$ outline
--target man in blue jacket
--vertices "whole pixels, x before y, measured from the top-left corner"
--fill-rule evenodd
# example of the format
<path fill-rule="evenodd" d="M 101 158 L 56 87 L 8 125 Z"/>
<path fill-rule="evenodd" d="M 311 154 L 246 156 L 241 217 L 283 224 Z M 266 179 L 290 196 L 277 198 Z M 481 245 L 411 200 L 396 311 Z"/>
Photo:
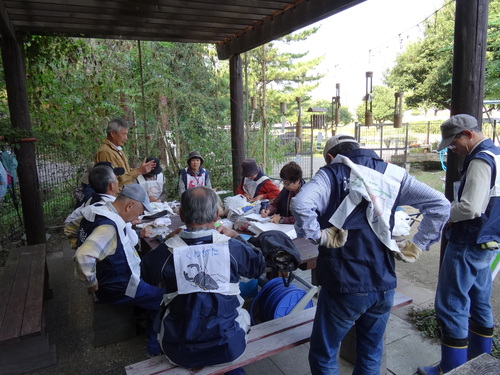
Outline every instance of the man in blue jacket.
<path fill-rule="evenodd" d="M 383 350 L 383 337 L 392 306 L 396 286 L 395 257 L 406 262 L 414 262 L 423 250 L 428 250 L 430 245 L 440 239 L 440 232 L 448 218 L 449 204 L 443 194 L 436 191 L 407 174 L 404 169 L 384 162 L 375 152 L 361 148 L 353 137 L 339 134 L 329 139 L 323 152 L 326 163 L 292 200 L 291 208 L 296 220 L 295 224 L 298 236 L 308 238 L 319 245 L 317 268 L 318 283 L 322 286 L 318 299 L 317 310 L 311 337 L 309 360 L 312 374 L 338 374 L 337 353 L 342 339 L 355 323 L 357 346 L 354 374 L 379 374 Z M 408 205 L 419 209 L 424 216 L 413 239 L 396 241 L 392 237 L 396 207 L 401 205 Z"/>
<path fill-rule="evenodd" d="M 83 216 L 78 234 L 78 248 L 75 253 L 76 271 L 77 277 L 84 282 L 89 291 L 94 293 L 100 301 L 118 304 L 124 304 L 137 306 L 147 310 L 148 322 L 148 337 L 147 348 L 149 357 L 160 353 L 160 348 L 155 335 L 152 324 L 161 302 L 164 293 L 163 289 L 148 284 L 140 278 L 140 259 L 128 236 L 126 228 L 128 223 L 134 221 L 147 210 L 153 212 L 149 204 L 149 200 L 143 188 L 138 184 L 130 184 L 125 186 L 113 202 L 108 201 L 103 205 L 91 205 L 84 208 L 81 212 Z"/>
<path fill-rule="evenodd" d="M 441 330 L 441 360 L 439 365 L 418 368 L 419 375 L 435 375 L 448 372 L 480 354 L 491 352 L 494 319 L 490 302 L 492 291 L 492 281 L 490 265 L 499 247 L 500 239 L 500 177 L 499 173 L 500 155 L 500 148 L 482 134 L 475 118 L 466 114 L 456 114 L 441 125 L 442 139 L 437 150 L 447 149 L 465 157 L 461 180 L 454 184 L 454 198 L 451 206 L 450 219 L 445 233 L 448 241 L 440 269 L 435 301 L 435 310 Z"/>
<path fill-rule="evenodd" d="M 165 354 L 172 363 L 189 368 L 220 364 L 234 361 L 244 353 L 246 346 L 246 336 L 250 326 L 250 318 L 248 312 L 242 308 L 243 300 L 240 295 L 239 283 L 240 277 L 257 278 L 265 271 L 265 260 L 259 249 L 255 248 L 238 235 L 234 230 L 221 226 L 215 229 L 214 224 L 218 217 L 218 198 L 214 191 L 206 187 L 194 187 L 185 191 L 181 197 L 180 216 L 188 229 L 175 231 L 166 242 L 144 256 L 141 266 L 143 279 L 155 285 L 161 283 L 166 289 L 166 294 L 157 320 L 160 344 Z M 230 374 L 244 374 L 243 369 L 235 369 Z"/>

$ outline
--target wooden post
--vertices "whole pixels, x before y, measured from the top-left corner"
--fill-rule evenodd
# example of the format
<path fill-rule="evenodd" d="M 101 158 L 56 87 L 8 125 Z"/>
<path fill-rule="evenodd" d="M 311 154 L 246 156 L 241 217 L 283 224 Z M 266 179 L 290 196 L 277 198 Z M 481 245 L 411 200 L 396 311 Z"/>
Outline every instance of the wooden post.
<path fill-rule="evenodd" d="M 486 43 L 488 23 L 488 10 L 489 0 L 456 0 L 456 8 L 452 78 L 451 115 L 460 114 L 469 114 L 477 119 L 480 127 L 482 123 L 482 110 L 484 94 L 485 69 L 486 61 Z M 451 201 L 453 200 L 453 182 L 460 180 L 460 171 L 463 165 L 464 157 L 449 151 L 447 158 L 447 163 L 445 193 L 446 197 Z M 441 259 L 444 254 L 447 242 L 443 235 L 441 243 Z"/>
<path fill-rule="evenodd" d="M 15 150 L 18 161 L 18 173 L 24 224 L 28 245 L 42 244 L 46 242 L 43 210 L 36 164 L 35 146 L 33 142 L 21 142 Z M 27 96 L 24 61 L 23 46 L 13 35 L 2 34 L 2 58 L 12 127 L 30 133 L 31 125 Z"/>
<path fill-rule="evenodd" d="M 243 91 L 242 68 L 240 54 L 232 55 L 229 62 L 230 72 L 230 89 L 231 111 L 231 134 L 232 156 L 233 178 L 233 192 L 236 193 L 237 188 L 241 180 L 241 165 L 245 155 L 244 138 L 243 98 Z"/>

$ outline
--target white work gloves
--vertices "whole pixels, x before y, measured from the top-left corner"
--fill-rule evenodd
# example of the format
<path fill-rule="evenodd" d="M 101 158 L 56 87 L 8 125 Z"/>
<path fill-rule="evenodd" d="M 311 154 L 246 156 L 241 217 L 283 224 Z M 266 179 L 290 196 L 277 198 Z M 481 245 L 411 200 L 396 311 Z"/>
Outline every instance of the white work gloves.
<path fill-rule="evenodd" d="M 400 260 L 406 263 L 413 263 L 417 261 L 422 251 L 422 250 L 415 245 L 412 241 L 406 240 L 397 241 L 398 248 L 400 249 L 400 252 L 394 252 L 394 255 L 397 260 Z"/>
<path fill-rule="evenodd" d="M 319 244 L 326 247 L 331 248 L 338 248 L 343 246 L 346 242 L 348 234 L 347 230 L 340 229 L 333 226 L 328 228 L 321 230 L 321 236 Z"/>

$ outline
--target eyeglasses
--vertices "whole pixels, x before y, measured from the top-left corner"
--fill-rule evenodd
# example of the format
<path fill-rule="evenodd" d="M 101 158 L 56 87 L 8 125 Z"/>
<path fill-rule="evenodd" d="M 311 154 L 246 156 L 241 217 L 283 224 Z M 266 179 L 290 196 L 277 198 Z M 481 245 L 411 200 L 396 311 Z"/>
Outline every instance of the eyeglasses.
<path fill-rule="evenodd" d="M 290 186 L 290 185 L 295 183 L 295 181 L 291 181 L 281 180 L 283 184 L 285 187 Z"/>
<path fill-rule="evenodd" d="M 447 148 L 450 150 L 452 150 L 456 148 L 456 145 L 454 144 L 458 138 L 459 139 L 463 134 L 464 133 L 460 133 L 456 135 L 450 144 Z"/>

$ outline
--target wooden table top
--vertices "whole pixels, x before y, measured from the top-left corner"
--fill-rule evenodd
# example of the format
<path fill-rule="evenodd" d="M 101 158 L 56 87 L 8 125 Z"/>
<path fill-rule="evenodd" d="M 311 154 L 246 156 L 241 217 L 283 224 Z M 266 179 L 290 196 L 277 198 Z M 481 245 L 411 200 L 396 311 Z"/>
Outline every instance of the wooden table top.
<path fill-rule="evenodd" d="M 313 244 L 309 240 L 302 238 L 297 238 L 293 240 L 293 241 L 301 257 L 301 262 L 299 268 L 303 270 L 314 269 L 316 266 L 316 259 L 318 255 L 318 246 Z M 157 246 L 161 244 L 161 239 L 156 237 L 154 238 L 147 238 L 141 239 L 141 251 L 146 252 L 157 247 Z M 173 215 L 168 215 L 172 222 L 170 226 L 171 229 L 175 229 L 183 225 L 179 215 L 175 214 Z M 244 232 L 247 234 L 254 234 L 250 233 Z"/>

